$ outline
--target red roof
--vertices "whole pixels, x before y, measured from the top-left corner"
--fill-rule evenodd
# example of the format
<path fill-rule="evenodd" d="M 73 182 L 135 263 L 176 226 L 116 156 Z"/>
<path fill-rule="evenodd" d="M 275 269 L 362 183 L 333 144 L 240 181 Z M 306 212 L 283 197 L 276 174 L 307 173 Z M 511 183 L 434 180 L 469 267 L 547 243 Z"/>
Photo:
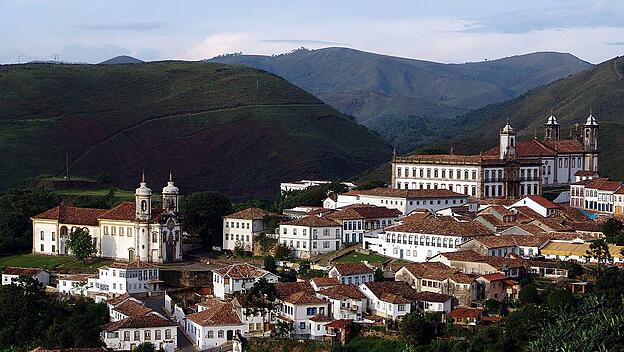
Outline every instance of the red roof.
<path fill-rule="evenodd" d="M 260 278 L 270 273 L 270 272 L 256 267 L 247 263 L 237 263 L 225 267 L 214 270 L 213 272 L 218 274 L 224 277 L 227 276 L 234 279 L 256 278 Z"/>
<path fill-rule="evenodd" d="M 492 233 L 490 230 L 481 224 L 475 221 L 458 221 L 452 217 L 448 216 L 439 216 L 435 217 L 431 217 L 421 220 L 410 221 L 403 224 L 391 227 L 386 230 L 388 232 L 400 232 L 417 233 L 467 237 L 472 236 L 487 235 Z"/>
<path fill-rule="evenodd" d="M 320 217 L 315 215 L 311 215 L 303 218 L 290 221 L 282 223 L 281 225 L 292 225 L 296 226 L 317 227 L 340 227 L 340 225 L 335 221 L 329 219 L 325 217 Z"/>
<path fill-rule="evenodd" d="M 212 326 L 235 325 L 241 325 L 242 323 L 239 317 L 236 313 L 232 304 L 230 303 L 220 302 L 215 300 L 214 305 L 210 305 L 208 308 L 200 312 L 191 314 L 187 316 L 187 319 L 202 326 Z"/>
<path fill-rule="evenodd" d="M 389 209 L 389 208 L 365 204 L 355 204 L 338 209 L 335 213 L 326 216 L 331 219 L 342 220 L 369 219 L 380 218 L 391 218 L 400 216 L 401 212 L 396 209 Z"/>
<path fill-rule="evenodd" d="M 338 272 L 341 276 L 345 276 L 361 274 L 369 274 L 374 272 L 374 269 L 361 262 L 356 263 L 334 263 L 334 267 Z"/>
<path fill-rule="evenodd" d="M 353 321 L 350 319 L 338 319 L 340 320 L 335 320 L 325 325 L 325 327 L 333 328 L 338 329 L 344 329 L 348 327 L 352 324 Z"/>
<path fill-rule="evenodd" d="M 480 276 L 479 278 L 483 278 L 491 282 L 497 281 L 501 281 L 506 279 L 506 276 L 501 273 L 492 273 L 490 274 L 485 274 Z"/>
<path fill-rule="evenodd" d="M 278 216 L 278 214 L 272 213 L 263 209 L 252 207 L 234 213 L 226 216 L 223 218 L 230 219 L 256 220 L 261 220 L 266 217 L 273 216 Z"/>
<path fill-rule="evenodd" d="M 297 305 L 298 304 L 302 305 L 317 304 L 323 304 L 327 302 L 319 298 L 312 292 L 304 291 L 300 291 L 302 292 L 297 292 L 283 299 L 283 301 Z"/>
<path fill-rule="evenodd" d="M 550 209 L 558 209 L 561 207 L 560 206 L 542 196 L 536 195 L 529 195 L 525 197 L 529 199 L 530 199 L 543 207 Z"/>
<path fill-rule="evenodd" d="M 107 324 L 102 326 L 102 330 L 109 332 L 116 331 L 120 329 L 148 328 L 155 327 L 174 327 L 175 329 L 176 324 L 167 319 L 161 317 L 155 314 L 151 314 L 144 316 L 132 316 L 125 319 Z"/>
<path fill-rule="evenodd" d="M 622 183 L 618 181 L 613 181 L 606 178 L 596 178 L 598 179 L 593 179 L 588 182 L 585 186 L 586 188 L 609 191 L 615 192 L 622 187 Z"/>
<path fill-rule="evenodd" d="M 327 288 L 320 291 L 319 290 L 319 294 L 326 296 L 332 299 L 342 299 L 346 298 L 353 299 L 365 299 L 366 297 L 358 288 L 357 286 L 348 284 L 344 284 L 342 285 L 338 285 Z"/>
<path fill-rule="evenodd" d="M 143 316 L 149 313 L 153 312 L 153 310 L 147 307 L 132 300 L 129 300 L 115 307 L 114 310 L 126 316 Z"/>
<path fill-rule="evenodd" d="M 380 281 L 376 282 L 368 282 L 363 284 L 377 297 L 381 300 L 395 304 L 410 304 L 413 300 L 413 296 L 416 292 L 410 285 L 402 281 Z"/>
<path fill-rule="evenodd" d="M 583 153 L 583 146 L 579 141 L 575 140 L 544 141 L 540 141 L 536 139 L 529 141 L 518 141 L 516 144 L 516 153 L 518 157 L 530 157 L 553 156 L 559 153 Z M 485 152 L 484 151 L 484 156 L 496 156 L 500 154 L 499 145 Z"/>
<path fill-rule="evenodd" d="M 44 272 L 46 270 L 34 268 L 28 268 L 10 267 L 6 267 L 2 273 L 8 275 L 29 276 L 35 276 L 39 274 L 40 272 Z"/>
<path fill-rule="evenodd" d="M 475 308 L 457 307 L 449 313 L 449 316 L 456 319 L 459 318 L 468 318 L 475 319 L 481 316 L 483 312 L 483 309 Z"/>
<path fill-rule="evenodd" d="M 284 299 L 288 297 L 297 292 L 305 291 L 310 292 L 314 292 L 313 287 L 307 282 L 303 281 L 301 282 L 281 282 L 275 283 L 275 287 L 279 298 Z"/>
<path fill-rule="evenodd" d="M 60 223 L 75 225 L 97 226 L 98 222 L 97 220 L 100 216 L 108 211 L 107 209 L 85 208 L 79 208 L 77 207 L 60 205 L 36 215 L 32 218 L 39 219 L 47 219 L 56 220 Z"/>

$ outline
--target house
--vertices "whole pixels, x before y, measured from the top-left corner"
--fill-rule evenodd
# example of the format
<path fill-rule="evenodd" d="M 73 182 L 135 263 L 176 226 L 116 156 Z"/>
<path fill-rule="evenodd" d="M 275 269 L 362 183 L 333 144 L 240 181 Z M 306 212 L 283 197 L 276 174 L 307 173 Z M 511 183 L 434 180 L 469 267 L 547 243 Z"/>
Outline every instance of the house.
<path fill-rule="evenodd" d="M 93 277 L 93 275 L 77 274 L 75 275 L 68 275 L 58 278 L 57 290 L 60 294 L 81 296 L 87 296 L 88 290 L 88 279 Z"/>
<path fill-rule="evenodd" d="M 573 261 L 583 263 L 587 262 L 587 253 L 590 249 L 590 243 L 576 240 L 571 242 L 551 240 L 545 246 L 541 248 L 541 253 L 546 259 L 566 261 Z M 609 251 L 615 264 L 624 263 L 624 256 L 621 251 L 624 250 L 624 246 L 618 246 L 609 244 Z M 596 262 L 596 258 L 590 258 L 590 262 Z"/>
<path fill-rule="evenodd" d="M 412 296 L 417 292 L 405 282 L 399 281 L 381 281 L 377 282 L 368 282 L 360 284 L 359 289 L 367 298 L 367 309 L 371 314 L 385 318 L 396 320 L 411 312 L 413 304 L 415 300 Z"/>
<path fill-rule="evenodd" d="M 482 225 L 474 221 L 461 221 L 449 216 L 437 216 L 419 220 L 406 222 L 386 229 L 385 233 L 381 233 L 373 237 L 365 237 L 363 247 L 391 257 L 417 262 L 423 262 L 439 253 L 456 251 L 460 244 L 474 237 L 488 235 L 493 233 Z"/>
<path fill-rule="evenodd" d="M 342 240 L 344 244 L 362 243 L 362 238 L 364 233 L 384 228 L 393 224 L 398 220 L 401 215 L 400 210 L 388 208 L 384 206 L 380 206 L 365 204 L 353 204 L 339 209 L 334 213 L 327 215 L 327 218 L 334 220 L 342 227 Z"/>
<path fill-rule="evenodd" d="M 336 278 L 343 284 L 353 284 L 358 285 L 361 283 L 370 282 L 374 281 L 374 268 L 364 263 L 359 262 L 357 263 L 336 263 L 330 269 L 328 273 L 328 278 Z"/>
<path fill-rule="evenodd" d="M 246 263 L 238 263 L 214 270 L 213 271 L 213 284 L 214 296 L 220 299 L 225 299 L 226 296 L 241 292 L 244 292 L 252 288 L 255 283 L 263 278 L 270 283 L 276 283 L 278 279 L 277 275 L 265 270 Z"/>
<path fill-rule="evenodd" d="M 366 310 L 367 304 L 367 298 L 358 288 L 358 286 L 350 284 L 341 284 L 320 290 L 317 294 L 317 296 L 330 302 L 328 315 L 334 319 L 349 319 L 355 321 L 361 321 Z"/>
<path fill-rule="evenodd" d="M 45 286 L 49 285 L 50 281 L 50 273 L 44 270 L 35 268 L 28 268 L 8 267 L 3 270 L 2 275 L 2 285 L 9 285 L 16 281 L 21 277 L 31 277 L 38 281 Z"/>
<path fill-rule="evenodd" d="M 453 319 L 453 323 L 459 325 L 475 325 L 479 324 L 483 315 L 484 310 L 479 308 L 457 307 L 451 311 L 448 315 L 448 317 Z"/>
<path fill-rule="evenodd" d="M 569 273 L 567 269 L 560 267 L 559 262 L 552 260 L 527 260 L 527 272 L 529 276 L 551 279 L 564 278 L 569 278 Z"/>
<path fill-rule="evenodd" d="M 238 243 L 246 251 L 253 252 L 253 241 L 254 237 L 266 232 L 268 229 L 268 219 L 272 217 L 277 217 L 278 215 L 259 208 L 251 207 L 223 217 L 223 249 L 234 251 Z"/>
<path fill-rule="evenodd" d="M 228 341 L 232 341 L 235 336 L 248 333 L 247 326 L 242 321 L 231 302 L 224 302 L 214 299 L 198 303 L 198 313 L 189 314 L 186 318 L 184 329 L 192 341 L 195 346 L 201 350 L 218 347 Z"/>
<path fill-rule="evenodd" d="M 117 321 L 125 319 L 129 317 L 140 316 L 144 316 L 150 314 L 158 314 L 148 307 L 145 306 L 144 303 L 134 298 L 129 297 L 131 298 L 124 300 L 120 303 L 108 305 L 109 309 L 110 321 Z"/>
<path fill-rule="evenodd" d="M 71 233 L 77 229 L 87 230 L 97 248 L 96 256 L 123 261 L 170 262 L 182 259 L 182 228 L 178 213 L 179 190 L 173 183 L 171 176 L 167 185 L 162 190 L 162 207 L 152 207 L 152 190 L 148 187 L 144 175 L 139 187 L 135 190 L 135 202 L 124 202 L 110 210 L 105 209 L 80 208 L 61 205 L 43 212 L 32 217 L 33 229 L 33 253 L 52 255 L 66 255 L 70 254 L 67 242 Z"/>
<path fill-rule="evenodd" d="M 111 296 L 115 296 L 127 293 L 142 293 L 159 291 L 162 282 L 159 278 L 159 268 L 149 263 L 138 261 L 132 262 L 115 262 L 110 265 L 99 268 L 97 277 L 88 278 L 88 285 L 87 292 L 94 294 L 107 294 Z"/>
<path fill-rule="evenodd" d="M 503 257 L 509 254 L 516 254 L 523 257 L 531 257 L 539 255 L 539 250 L 543 245 L 549 241 L 548 237 L 517 235 L 494 235 L 490 236 L 479 236 L 464 243 L 459 246 L 460 250 L 471 250 L 485 256 L 496 256 Z"/>
<path fill-rule="evenodd" d="M 463 273 L 468 274 L 483 275 L 498 272 L 504 273 L 508 277 L 523 277 L 526 273 L 526 261 L 522 259 L 506 257 L 484 256 L 472 250 L 467 250 L 463 251 L 453 252 L 439 254 L 430 259 L 431 262 L 439 262 L 462 271 Z"/>
<path fill-rule="evenodd" d="M 286 323 L 289 327 L 291 337 L 304 338 L 310 338 L 314 331 L 319 331 L 318 323 L 323 323 L 331 321 L 329 317 L 329 302 L 318 297 L 314 292 L 304 291 L 300 291 L 280 299 L 281 306 L 279 314 L 276 319 L 279 322 Z M 313 327 L 313 323 L 317 324 Z"/>
<path fill-rule="evenodd" d="M 622 182 L 611 180 L 607 178 L 595 178 L 574 183 L 570 187 L 570 206 L 585 210 L 613 214 L 615 211 L 615 202 L 618 197 L 618 191 L 623 187 Z"/>
<path fill-rule="evenodd" d="M 477 284 L 475 280 L 476 276 L 461 273 L 458 269 L 450 267 L 442 263 L 436 262 L 428 262 L 424 263 L 416 263 L 405 265 L 396 272 L 394 280 L 406 282 L 418 292 L 429 292 L 449 295 L 455 297 L 458 303 L 464 305 L 468 305 L 476 299 Z"/>
<path fill-rule="evenodd" d="M 560 206 L 547 199 L 540 195 L 529 195 L 512 204 L 512 208 L 519 206 L 525 206 L 533 210 L 542 216 L 545 217 L 555 214 L 560 208 Z"/>
<path fill-rule="evenodd" d="M 104 325 L 101 332 L 102 340 L 108 349 L 115 351 L 130 351 L 135 349 L 139 344 L 148 342 L 153 344 L 157 350 L 162 350 L 166 352 L 174 352 L 177 348 L 177 325 L 173 322 L 159 315 L 153 314 L 141 316 L 133 316 Z"/>
<path fill-rule="evenodd" d="M 337 195 L 336 207 L 339 208 L 355 204 L 369 204 L 399 210 L 402 215 L 406 215 L 417 209 L 427 209 L 434 212 L 441 209 L 456 206 L 464 205 L 468 203 L 468 195 L 457 193 L 447 189 L 402 189 L 376 188 L 368 190 L 355 190 Z"/>
<path fill-rule="evenodd" d="M 309 258 L 316 255 L 333 251 L 340 249 L 342 246 L 341 225 L 334 221 L 326 217 L 311 215 L 304 218 L 281 223 L 279 227 L 279 242 L 287 246 L 292 250 L 291 255 L 300 258 Z"/>
<path fill-rule="evenodd" d="M 310 280 L 310 284 L 314 290 L 316 292 L 333 286 L 340 285 L 341 283 L 337 278 L 333 277 L 318 277 Z"/>
<path fill-rule="evenodd" d="M 493 299 L 499 301 L 503 301 L 507 299 L 513 300 L 517 300 L 520 289 L 520 284 L 516 281 L 511 279 L 500 273 L 493 273 L 491 274 L 485 274 L 480 276 L 476 279 L 479 284 L 479 290 L 478 299 L 484 300 Z"/>
<path fill-rule="evenodd" d="M 275 322 L 275 315 L 267 307 L 270 303 L 265 301 L 260 306 L 251 298 L 249 294 L 241 294 L 234 297 L 231 302 L 237 315 L 240 317 L 242 324 L 247 326 L 247 334 L 250 336 L 264 336 L 269 330 L 269 325 Z"/>
<path fill-rule="evenodd" d="M 412 297 L 417 303 L 419 309 L 422 311 L 427 313 L 432 312 L 440 312 L 446 315 L 452 310 L 453 306 L 453 301 L 454 297 L 450 295 L 438 293 L 430 292 L 416 292 Z"/>

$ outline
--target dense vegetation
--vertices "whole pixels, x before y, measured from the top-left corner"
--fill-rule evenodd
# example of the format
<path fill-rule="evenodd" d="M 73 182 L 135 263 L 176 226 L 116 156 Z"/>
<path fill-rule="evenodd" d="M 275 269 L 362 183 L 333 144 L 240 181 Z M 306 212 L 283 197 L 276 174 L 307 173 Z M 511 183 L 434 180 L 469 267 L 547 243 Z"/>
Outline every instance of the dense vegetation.
<path fill-rule="evenodd" d="M 35 280 L 31 278 L 24 278 L 21 285 L 12 284 L 0 286 L 0 341 L 0 350 L 25 350 L 40 346 L 47 348 L 97 347 L 102 345 L 100 338 L 100 326 L 108 322 L 108 310 L 105 303 L 96 303 L 88 299 L 80 299 L 69 301 L 50 298 L 46 296 L 41 285 Z"/>
<path fill-rule="evenodd" d="M 66 157 L 69 153 L 71 174 L 86 176 L 106 175 L 115 186 L 130 190 L 136 186 L 143 168 L 150 186 L 156 188 L 164 185 L 169 169 L 173 169 L 175 181 L 186 192 L 210 189 L 241 197 L 253 196 L 272 197 L 281 182 L 304 178 L 348 178 L 389 159 L 391 150 L 379 137 L 303 90 L 274 75 L 255 69 L 214 63 L 170 62 L 156 62 L 130 65 L 57 65 L 37 64 L 0 66 L 0 156 L 12 165 L 0 174 L 0 192 L 18 184 L 23 179 L 44 174 L 62 174 Z"/>
<path fill-rule="evenodd" d="M 271 56 L 245 55 L 230 55 L 215 58 L 211 61 L 246 65 L 272 72 L 305 89 L 346 114 L 354 115 L 359 122 L 379 133 L 385 140 L 399 147 L 401 152 L 411 151 L 417 147 L 432 144 L 453 135 L 452 131 L 444 130 L 442 121 L 468 112 L 488 104 L 499 103 L 518 96 L 524 92 L 591 67 L 591 65 L 571 55 L 551 52 L 536 53 L 483 62 L 459 64 L 445 64 L 373 54 L 346 48 L 327 48 L 316 50 L 301 49 L 285 55 Z"/>

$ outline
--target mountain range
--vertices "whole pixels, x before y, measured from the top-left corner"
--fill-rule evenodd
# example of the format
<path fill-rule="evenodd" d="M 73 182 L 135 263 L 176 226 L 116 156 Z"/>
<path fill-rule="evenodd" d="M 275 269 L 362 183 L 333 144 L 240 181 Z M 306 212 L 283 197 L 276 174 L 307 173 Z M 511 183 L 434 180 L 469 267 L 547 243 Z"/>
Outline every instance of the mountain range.
<path fill-rule="evenodd" d="M 587 69 L 592 65 L 570 54 L 551 52 L 541 52 L 488 61 L 458 64 L 447 64 L 381 55 L 345 48 L 334 48 L 314 50 L 300 49 L 287 54 L 271 56 L 233 54 L 216 57 L 208 61 L 250 66 L 274 73 L 305 89 L 342 112 L 354 116 L 357 121 L 377 132 L 380 136 L 403 152 L 436 143 L 449 137 L 448 132 L 443 128 L 445 121 L 489 104 L 498 103 L 517 97 L 529 90 Z"/>
<path fill-rule="evenodd" d="M 217 190 L 234 197 L 258 196 L 273 198 L 279 191 L 279 183 L 304 178 L 346 179 L 389 160 L 392 148 L 369 130 L 302 89 L 275 75 L 252 68 L 215 63 L 181 62 L 148 62 L 140 65 L 94 65 L 32 64 L 0 66 L 0 157 L 8 165 L 0 171 L 0 193 L 26 178 L 44 174 L 63 175 L 68 154 L 70 175 L 89 176 L 105 175 L 113 180 L 115 186 L 131 190 L 138 184 L 143 168 L 150 186 L 156 189 L 164 184 L 171 168 L 177 183 L 184 192 L 199 190 Z"/>

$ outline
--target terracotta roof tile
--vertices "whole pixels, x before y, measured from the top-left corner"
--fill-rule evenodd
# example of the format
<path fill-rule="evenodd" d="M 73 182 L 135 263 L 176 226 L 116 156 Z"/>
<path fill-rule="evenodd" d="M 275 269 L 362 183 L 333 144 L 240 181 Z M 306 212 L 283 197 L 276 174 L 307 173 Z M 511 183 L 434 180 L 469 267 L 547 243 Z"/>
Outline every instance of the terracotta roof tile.
<path fill-rule="evenodd" d="M 511 268 L 524 267 L 526 266 L 526 261 L 521 259 L 504 257 L 492 256 L 484 256 L 474 251 L 469 250 L 450 252 L 437 254 L 444 257 L 451 261 L 468 262 L 480 262 L 488 264 L 500 271 L 503 267 Z"/>
<path fill-rule="evenodd" d="M 301 291 L 293 294 L 283 299 L 283 301 L 296 305 L 322 304 L 326 302 L 319 298 L 312 292 L 305 291 Z"/>
<path fill-rule="evenodd" d="M 343 299 L 347 298 L 352 299 L 365 299 L 366 297 L 358 288 L 357 286 L 353 285 L 345 284 L 341 284 L 324 289 L 318 292 L 320 294 L 326 296 L 332 299 Z"/>
<path fill-rule="evenodd" d="M 87 208 L 79 208 L 77 207 L 60 205 L 36 215 L 32 218 L 39 219 L 51 219 L 56 220 L 60 223 L 75 225 L 96 226 L 98 225 L 98 218 L 109 210 L 105 209 Z"/>
<path fill-rule="evenodd" d="M 12 267 L 8 267 L 3 270 L 2 274 L 12 275 L 25 276 L 34 276 L 46 270 L 35 268 L 26 268 Z"/>
<path fill-rule="evenodd" d="M 126 316 L 143 316 L 153 312 L 153 310 L 143 305 L 131 300 L 125 302 L 112 309 Z"/>
<path fill-rule="evenodd" d="M 333 318 L 327 315 L 324 315 L 318 314 L 314 316 L 308 319 L 315 322 L 330 322 L 334 319 Z"/>
<path fill-rule="evenodd" d="M 328 218 L 338 220 L 372 219 L 379 218 L 388 218 L 399 217 L 401 214 L 400 210 L 365 204 L 355 204 L 346 207 L 340 208 L 334 213 L 327 216 Z"/>
<path fill-rule="evenodd" d="M 500 273 L 495 273 L 486 274 L 479 276 L 479 277 L 491 282 L 496 281 L 501 281 L 507 279 L 507 278 L 504 274 Z"/>
<path fill-rule="evenodd" d="M 426 262 L 422 263 L 414 263 L 408 264 L 404 266 L 407 271 L 417 278 L 427 279 L 439 281 L 443 281 L 457 272 L 457 269 L 452 268 L 442 263 L 436 262 Z"/>
<path fill-rule="evenodd" d="M 295 293 L 304 291 L 313 293 L 314 291 L 313 287 L 307 282 L 303 281 L 304 282 L 281 282 L 275 283 L 275 287 L 279 298 L 283 300 L 288 297 Z"/>
<path fill-rule="evenodd" d="M 322 286 L 320 287 L 327 286 L 332 286 L 339 285 L 340 281 L 336 278 L 321 277 L 317 277 L 310 280 L 311 284 L 312 282 L 317 286 Z"/>
<path fill-rule="evenodd" d="M 232 219 L 255 220 L 261 220 L 266 217 L 273 216 L 278 216 L 280 215 L 265 210 L 260 208 L 251 207 L 234 213 L 226 216 L 223 218 Z"/>
<path fill-rule="evenodd" d="M 457 307 L 449 313 L 449 316 L 456 319 L 459 318 L 470 318 L 475 319 L 481 316 L 483 312 L 483 309 L 476 308 L 458 307 Z"/>
<path fill-rule="evenodd" d="M 364 284 L 376 297 L 387 302 L 398 304 L 410 303 L 413 299 L 412 298 L 416 292 L 408 283 L 401 281 L 380 281 L 376 282 L 368 282 Z"/>
<path fill-rule="evenodd" d="M 360 263 L 335 263 L 333 266 L 338 272 L 341 276 L 345 276 L 361 274 L 369 274 L 374 272 L 374 269 L 370 267 L 363 263 L 359 262 Z"/>
<path fill-rule="evenodd" d="M 267 275 L 271 273 L 260 268 L 254 266 L 247 263 L 237 263 L 222 268 L 216 269 L 213 272 L 225 277 L 228 276 L 234 279 L 254 278 L 258 279 Z"/>
<path fill-rule="evenodd" d="M 585 188 L 614 192 L 618 190 L 622 187 L 622 183 L 618 181 L 613 181 L 606 178 L 596 178 L 598 179 L 593 179 L 585 185 Z"/>
<path fill-rule="evenodd" d="M 473 241 L 476 241 L 488 248 L 497 248 L 517 246 L 526 246 L 530 247 L 539 246 L 547 242 L 548 238 L 538 236 L 516 235 L 493 235 L 491 236 L 483 236 L 473 239 Z"/>
<path fill-rule="evenodd" d="M 111 332 L 116 331 L 120 329 L 127 328 L 125 329 L 138 328 L 163 327 L 176 327 L 177 325 L 169 320 L 162 317 L 154 314 L 143 316 L 132 316 L 125 319 L 107 324 L 102 326 L 103 331 Z"/>
<path fill-rule="evenodd" d="M 339 329 L 345 329 L 351 325 L 352 325 L 353 321 L 352 319 L 338 319 L 340 320 L 335 320 L 325 325 L 325 327 Z"/>
<path fill-rule="evenodd" d="M 113 306 L 121 303 L 130 298 L 130 296 L 128 293 L 124 293 L 124 294 L 118 296 L 110 299 L 106 301 L 108 305 L 113 305 Z"/>
<path fill-rule="evenodd" d="M 449 279 L 456 283 L 467 284 L 471 284 L 478 277 L 475 275 L 462 273 L 458 271 L 458 273 L 453 274 Z"/>
<path fill-rule="evenodd" d="M 386 229 L 387 232 L 399 232 L 418 233 L 454 236 L 470 237 L 474 236 L 487 235 L 492 233 L 491 231 L 481 224 L 475 221 L 465 222 L 460 222 L 449 216 L 439 216 L 417 221 L 412 221 Z"/>
<path fill-rule="evenodd" d="M 336 221 L 331 220 L 326 217 L 321 217 L 314 215 L 310 215 L 303 218 L 290 221 L 282 223 L 281 225 L 307 226 L 308 227 L 341 227 Z"/>
<path fill-rule="evenodd" d="M 566 140 L 553 140 L 540 142 L 559 153 L 584 153 L 584 148 L 582 143 L 577 140 L 573 139 Z"/>
<path fill-rule="evenodd" d="M 187 319 L 201 326 L 211 326 L 238 325 L 242 325 L 240 318 L 234 310 L 233 304 L 229 303 L 216 301 L 220 304 L 211 305 L 209 308 L 200 312 L 191 314 L 187 316 Z"/>

